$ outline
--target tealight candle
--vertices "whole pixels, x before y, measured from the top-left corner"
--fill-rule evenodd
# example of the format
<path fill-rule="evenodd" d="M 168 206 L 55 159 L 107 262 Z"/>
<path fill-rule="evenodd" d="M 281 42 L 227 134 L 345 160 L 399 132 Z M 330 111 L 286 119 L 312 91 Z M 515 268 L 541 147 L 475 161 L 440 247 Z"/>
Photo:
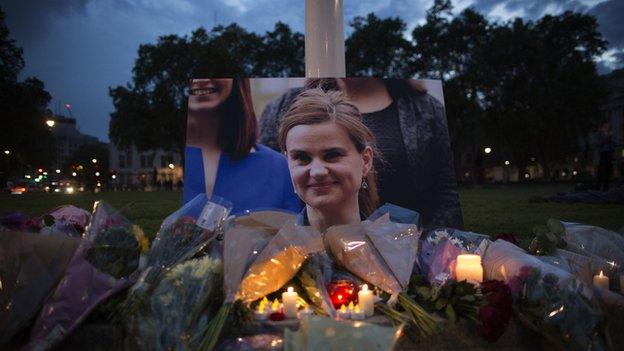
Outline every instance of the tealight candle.
<path fill-rule="evenodd" d="M 266 320 L 270 312 L 268 308 L 266 308 L 266 305 L 262 300 L 258 305 L 257 309 L 254 312 L 254 318 L 261 321 Z"/>
<path fill-rule="evenodd" d="M 298 295 L 292 287 L 288 287 L 287 291 L 282 294 L 282 301 L 286 318 L 297 318 L 297 303 Z"/>
<path fill-rule="evenodd" d="M 275 298 L 271 306 L 271 312 L 276 313 L 274 312 L 279 312 L 280 308 L 280 304 L 277 298 Z"/>
<path fill-rule="evenodd" d="M 481 265 L 481 257 L 478 255 L 467 254 L 457 255 L 457 260 L 455 272 L 455 277 L 457 281 L 461 281 L 466 280 L 472 283 L 481 283 L 483 280 L 483 269 Z"/>
<path fill-rule="evenodd" d="M 313 314 L 313 311 L 306 306 L 305 308 L 299 311 L 299 318 L 303 318 L 309 316 Z"/>
<path fill-rule="evenodd" d="M 354 305 L 353 301 L 351 301 L 348 306 L 348 309 L 350 312 L 353 311 L 355 306 Z"/>
<path fill-rule="evenodd" d="M 593 286 L 609 290 L 609 279 L 607 276 L 603 275 L 603 271 L 601 270 L 599 275 L 595 275 L 593 278 Z"/>
<path fill-rule="evenodd" d="M 367 284 L 364 284 L 361 289 L 358 293 L 358 304 L 363 311 L 366 317 L 371 317 L 374 313 L 374 303 L 373 292 L 369 289 Z"/>
<path fill-rule="evenodd" d="M 360 309 L 360 305 L 358 303 L 351 312 L 351 319 L 356 320 L 363 320 L 365 317 L 365 313 L 364 311 Z"/>
<path fill-rule="evenodd" d="M 339 310 L 337 312 L 339 317 L 343 319 L 349 319 L 350 317 L 350 313 L 347 309 L 345 305 L 343 304 Z"/>

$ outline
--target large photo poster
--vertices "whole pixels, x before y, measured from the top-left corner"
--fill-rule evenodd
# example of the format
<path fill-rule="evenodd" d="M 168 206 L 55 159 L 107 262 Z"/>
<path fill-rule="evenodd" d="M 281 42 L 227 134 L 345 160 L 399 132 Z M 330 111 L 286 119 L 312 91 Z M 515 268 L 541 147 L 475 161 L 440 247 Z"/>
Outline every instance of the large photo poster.
<path fill-rule="evenodd" d="M 355 78 L 304 79 L 300 78 L 226 78 L 222 79 L 191 79 L 189 89 L 187 139 L 185 152 L 184 203 L 201 193 L 222 197 L 234 203 L 233 213 L 264 209 L 279 209 L 299 213 L 307 205 L 334 205 L 338 208 L 349 192 L 358 191 L 360 216 L 386 202 L 419 212 L 422 224 L 455 227 L 463 226 L 451 151 L 441 82 L 436 80 Z M 355 144 L 354 153 L 360 156 L 355 163 L 349 163 L 349 150 L 340 150 L 339 146 L 342 135 Z M 302 126 L 327 125 L 327 134 L 314 129 L 308 135 Z M 293 147 L 303 145 L 305 150 L 288 150 L 289 142 Z M 364 148 L 358 149 L 358 140 L 363 142 Z M 370 148 L 370 167 L 366 166 Z"/>

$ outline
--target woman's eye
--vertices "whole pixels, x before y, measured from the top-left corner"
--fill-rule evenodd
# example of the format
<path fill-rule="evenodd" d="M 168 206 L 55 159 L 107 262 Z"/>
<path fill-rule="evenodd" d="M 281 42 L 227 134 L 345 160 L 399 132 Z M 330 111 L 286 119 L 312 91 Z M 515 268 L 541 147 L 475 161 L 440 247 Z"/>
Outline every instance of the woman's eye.
<path fill-rule="evenodd" d="M 302 154 L 295 154 L 293 157 L 294 160 L 300 163 L 306 163 L 310 161 L 310 159 L 308 155 Z"/>
<path fill-rule="evenodd" d="M 324 158 L 328 161 L 339 159 L 342 155 L 341 153 L 337 152 L 328 152 L 325 156 Z"/>

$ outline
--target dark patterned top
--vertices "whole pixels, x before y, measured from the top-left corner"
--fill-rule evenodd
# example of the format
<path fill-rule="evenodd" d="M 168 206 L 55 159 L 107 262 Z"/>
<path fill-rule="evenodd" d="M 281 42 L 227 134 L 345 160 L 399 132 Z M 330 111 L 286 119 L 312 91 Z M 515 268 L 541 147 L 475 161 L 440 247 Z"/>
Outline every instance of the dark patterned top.
<path fill-rule="evenodd" d="M 427 226 L 432 225 L 459 228 L 463 228 L 463 220 L 460 206 L 447 123 L 444 108 L 440 102 L 428 94 L 419 92 L 408 88 L 402 89 L 392 89 L 388 88 L 390 94 L 397 106 L 400 129 L 405 150 L 409 176 L 415 185 L 414 194 L 414 203 L 418 204 L 417 209 L 421 211 L 422 223 Z M 277 135 L 283 114 L 303 88 L 296 88 L 288 91 L 268 104 L 262 114 L 260 120 L 260 128 L 261 132 L 260 143 L 278 150 Z"/>
<path fill-rule="evenodd" d="M 376 145 L 381 154 L 383 161 L 376 157 L 374 165 L 377 175 L 378 190 L 381 203 L 391 203 L 406 208 L 414 209 L 424 215 L 429 209 L 420 208 L 420 204 L 416 200 L 416 186 L 413 182 L 410 176 L 407 161 L 405 147 L 402 138 L 399 117 L 396 103 L 392 102 L 389 106 L 381 110 L 369 113 L 362 114 L 362 119 L 365 125 L 372 131 L 376 138 Z"/>

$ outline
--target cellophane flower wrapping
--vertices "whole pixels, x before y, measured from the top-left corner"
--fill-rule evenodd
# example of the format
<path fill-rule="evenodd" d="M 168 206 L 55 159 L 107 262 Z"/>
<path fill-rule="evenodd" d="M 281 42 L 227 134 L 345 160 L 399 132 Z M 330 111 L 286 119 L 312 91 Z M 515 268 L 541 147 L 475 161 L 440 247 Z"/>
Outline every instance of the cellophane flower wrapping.
<path fill-rule="evenodd" d="M 76 328 L 101 302 L 132 283 L 136 276 L 141 251 L 138 238 L 140 234 L 125 217 L 104 202 L 96 202 L 91 220 L 80 244 L 67 267 L 65 274 L 52 296 L 46 301 L 32 330 L 29 343 L 25 346 L 24 350 L 44 350 L 51 349 Z"/>
<path fill-rule="evenodd" d="M 262 298 L 271 293 L 281 288 L 294 277 L 310 254 L 323 251 L 322 239 L 319 232 L 312 227 L 296 225 L 293 220 L 283 226 L 256 258 L 247 271 L 240 284 L 235 299 L 240 299 L 246 304 Z"/>
<path fill-rule="evenodd" d="M 260 211 L 241 216 L 236 218 L 232 226 L 226 232 L 224 238 L 224 249 L 223 253 L 224 265 L 224 281 L 225 303 L 233 303 L 237 296 L 241 282 L 251 264 L 257 261 L 264 249 L 267 245 L 286 223 L 291 223 L 295 221 L 295 215 L 288 213 L 276 211 Z"/>
<path fill-rule="evenodd" d="M 414 266 L 418 244 L 419 231 L 416 225 L 390 222 L 388 216 L 383 216 L 374 221 L 365 221 L 355 224 L 334 226 L 327 229 L 325 233 L 325 244 L 337 264 L 342 266 L 363 280 L 379 288 L 392 295 L 398 294 L 406 288 Z"/>
<path fill-rule="evenodd" d="M 292 331 L 289 329 L 284 330 L 284 351 L 290 351 L 295 350 L 299 351 L 334 350 L 356 350 L 379 351 L 389 351 L 393 349 L 401 333 L 403 326 L 395 327 L 381 326 L 363 322 L 347 322 L 337 321 L 331 318 L 316 316 L 301 320 L 299 331 Z"/>
<path fill-rule="evenodd" d="M 43 216 L 41 217 L 42 227 L 39 232 L 42 234 L 62 234 L 74 237 L 81 237 L 84 233 L 86 228 L 90 221 L 90 213 L 84 210 L 71 205 L 63 205 L 55 208 Z"/>
<path fill-rule="evenodd" d="M 204 328 L 208 322 L 208 317 L 214 313 L 221 296 L 222 264 L 220 260 L 205 256 L 181 263 L 175 266 L 165 274 L 150 298 L 149 307 L 138 316 L 138 334 L 136 340 L 139 348 L 145 350 L 191 350 L 196 348 L 191 344 L 198 332 Z"/>
<path fill-rule="evenodd" d="M 231 203 L 216 196 L 209 198 L 204 194 L 199 194 L 194 198 L 164 220 L 157 234 L 147 255 L 146 268 L 132 288 L 124 306 L 125 313 L 135 314 L 147 300 L 150 294 L 165 273 L 175 265 L 193 257 L 213 241 L 222 231 L 232 207 Z"/>
<path fill-rule="evenodd" d="M 68 264 L 80 243 L 80 239 L 64 236 L 45 236 L 29 233 L 5 231 L 0 233 L 0 350 L 19 331 L 27 326 L 36 315 L 42 306 L 45 300 L 54 290 L 63 275 Z"/>

